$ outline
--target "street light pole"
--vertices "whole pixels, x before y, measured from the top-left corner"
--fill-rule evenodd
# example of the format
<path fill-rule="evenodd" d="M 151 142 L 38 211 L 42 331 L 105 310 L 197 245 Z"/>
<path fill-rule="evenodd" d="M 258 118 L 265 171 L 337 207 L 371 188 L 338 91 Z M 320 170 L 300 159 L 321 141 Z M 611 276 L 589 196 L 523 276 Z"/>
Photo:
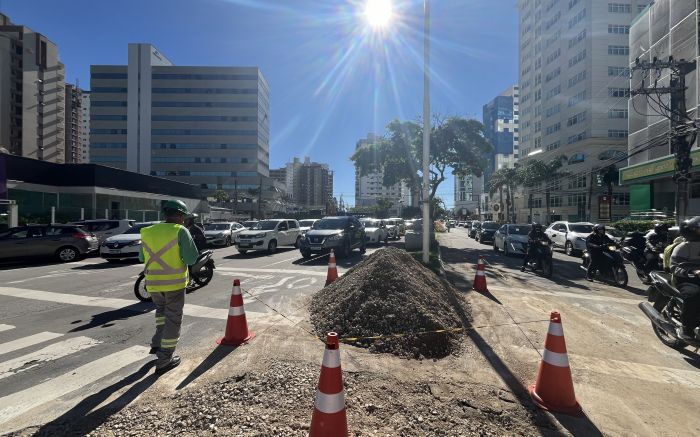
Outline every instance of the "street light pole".
<path fill-rule="evenodd" d="M 430 225 L 430 201 L 429 197 L 430 193 L 429 183 L 430 135 L 431 128 L 430 115 L 430 75 L 429 71 L 430 59 L 430 43 L 429 39 L 430 27 L 430 5 L 429 0 L 424 0 L 424 69 L 423 73 L 424 79 L 423 110 L 423 167 L 422 171 L 423 175 L 423 229 L 422 256 L 424 265 L 429 263 Z"/>

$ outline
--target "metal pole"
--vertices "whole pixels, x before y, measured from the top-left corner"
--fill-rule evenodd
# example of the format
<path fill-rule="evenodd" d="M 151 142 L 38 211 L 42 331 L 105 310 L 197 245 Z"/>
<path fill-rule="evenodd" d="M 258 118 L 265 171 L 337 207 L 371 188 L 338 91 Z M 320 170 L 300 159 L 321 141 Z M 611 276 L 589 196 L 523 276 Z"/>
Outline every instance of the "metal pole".
<path fill-rule="evenodd" d="M 80 208 L 80 220 L 84 220 L 85 219 L 84 216 L 85 216 L 84 213 L 85 212 L 84 208 Z"/>
<path fill-rule="evenodd" d="M 56 211 L 56 207 L 55 206 L 51 206 L 51 219 L 50 224 L 56 223 L 55 216 Z"/>
<path fill-rule="evenodd" d="M 423 73 L 424 79 L 423 110 L 423 167 L 422 171 L 423 175 L 423 240 L 422 244 L 423 256 L 423 263 L 428 265 L 429 261 L 430 229 L 431 225 L 430 220 L 430 193 L 429 180 L 430 138 L 431 125 L 430 118 L 430 74 L 429 70 L 430 64 L 430 4 L 429 0 L 424 0 L 424 69 Z"/>

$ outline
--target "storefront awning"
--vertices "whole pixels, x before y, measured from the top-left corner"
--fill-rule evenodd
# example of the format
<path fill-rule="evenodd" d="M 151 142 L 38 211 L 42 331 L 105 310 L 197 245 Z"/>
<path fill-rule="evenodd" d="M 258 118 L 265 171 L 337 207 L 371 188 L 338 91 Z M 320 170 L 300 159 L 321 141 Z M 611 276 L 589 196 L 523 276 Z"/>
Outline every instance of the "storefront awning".
<path fill-rule="evenodd" d="M 667 156 L 643 163 L 623 168 L 619 170 L 619 179 L 621 185 L 625 185 L 643 182 L 655 179 L 672 176 L 675 168 L 675 155 L 669 155 Z M 691 152 L 691 158 L 693 161 L 693 169 L 696 170 L 700 169 L 700 149 Z"/>

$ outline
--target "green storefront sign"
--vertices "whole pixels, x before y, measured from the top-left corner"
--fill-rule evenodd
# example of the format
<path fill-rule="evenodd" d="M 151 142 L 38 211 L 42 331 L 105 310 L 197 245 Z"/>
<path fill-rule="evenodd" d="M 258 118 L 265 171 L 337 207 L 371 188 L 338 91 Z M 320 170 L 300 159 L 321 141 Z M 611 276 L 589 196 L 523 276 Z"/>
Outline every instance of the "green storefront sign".
<path fill-rule="evenodd" d="M 661 177 L 673 175 L 675 165 L 675 156 L 671 155 L 648 162 L 620 169 L 620 184 L 636 183 L 646 180 L 657 179 Z M 700 149 L 691 152 L 691 157 L 693 161 L 693 169 L 700 169 Z"/>

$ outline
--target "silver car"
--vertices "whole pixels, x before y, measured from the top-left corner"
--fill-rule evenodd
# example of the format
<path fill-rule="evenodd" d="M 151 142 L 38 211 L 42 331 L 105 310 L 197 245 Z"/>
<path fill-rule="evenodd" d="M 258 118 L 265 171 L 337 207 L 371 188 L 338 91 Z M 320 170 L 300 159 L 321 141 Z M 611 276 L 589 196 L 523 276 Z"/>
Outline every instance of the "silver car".
<path fill-rule="evenodd" d="M 586 248 L 586 239 L 593 231 L 594 223 L 584 222 L 577 222 L 559 221 L 551 224 L 545 231 L 547 235 L 552 241 L 554 247 L 563 247 L 567 255 L 574 256 L 583 252 Z"/>
<path fill-rule="evenodd" d="M 512 254 L 525 254 L 526 252 L 525 246 L 528 241 L 528 233 L 530 232 L 531 226 L 526 224 L 505 224 L 498 229 L 494 235 L 493 250 L 497 252 L 501 249 L 507 257 Z"/>
<path fill-rule="evenodd" d="M 226 222 L 222 223 L 209 223 L 204 225 L 204 236 L 205 234 L 207 244 L 228 247 L 234 244 L 237 235 L 245 229 L 241 224 L 233 222 Z"/>
<path fill-rule="evenodd" d="M 62 262 L 77 261 L 82 255 L 98 250 L 98 240 L 94 235 L 85 231 L 81 226 L 71 225 L 31 225 L 11 228 L 0 233 L 0 260 L 11 261 L 26 258 L 53 257 Z"/>

